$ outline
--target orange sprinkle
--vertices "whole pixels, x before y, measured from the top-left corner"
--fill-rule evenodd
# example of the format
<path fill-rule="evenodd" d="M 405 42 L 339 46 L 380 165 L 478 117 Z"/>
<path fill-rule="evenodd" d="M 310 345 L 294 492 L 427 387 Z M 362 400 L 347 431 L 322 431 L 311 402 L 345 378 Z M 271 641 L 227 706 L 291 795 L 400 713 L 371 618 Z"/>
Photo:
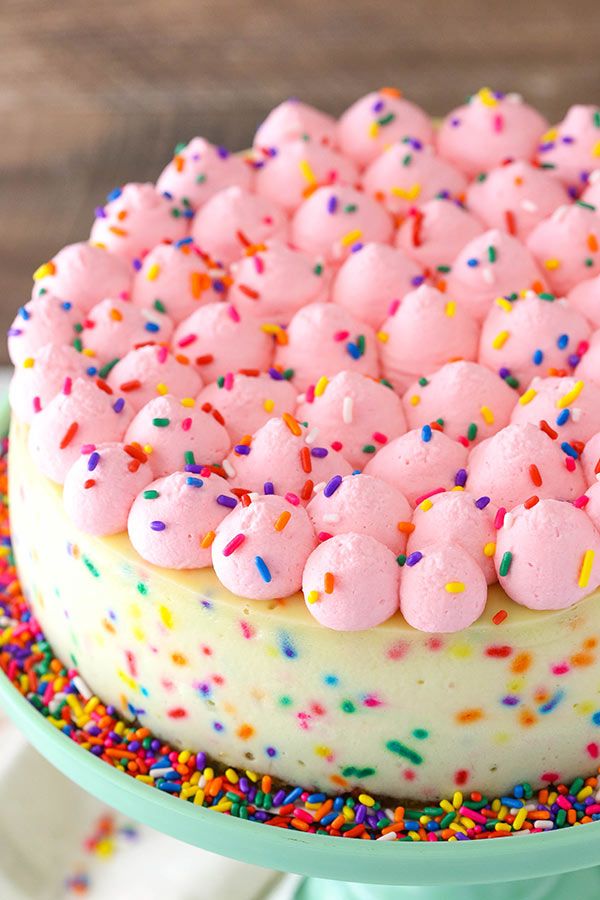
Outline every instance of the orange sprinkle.
<path fill-rule="evenodd" d="M 65 449 L 71 442 L 75 436 L 78 430 L 79 426 L 77 422 L 73 422 L 69 427 L 63 437 L 60 443 L 60 449 Z"/>
<path fill-rule="evenodd" d="M 123 316 L 121 312 L 117 309 L 113 307 L 110 311 L 110 318 L 114 320 L 115 321 L 121 321 L 123 320 Z"/>
<path fill-rule="evenodd" d="M 514 658 L 511 664 L 511 671 L 516 674 L 523 674 L 530 668 L 532 661 L 531 653 L 526 652 L 522 652 Z"/>
<path fill-rule="evenodd" d="M 300 436 L 302 433 L 300 426 L 298 422 L 293 416 L 288 413 L 283 413 L 282 418 L 285 423 L 293 435 Z"/>
<path fill-rule="evenodd" d="M 471 724 L 481 720 L 484 716 L 484 711 L 480 708 L 464 709 L 457 713 L 455 717 L 456 721 L 460 724 Z"/>
<path fill-rule="evenodd" d="M 312 472 L 312 467 L 310 453 L 309 448 L 305 446 L 301 449 L 300 454 L 301 463 L 303 471 L 308 474 Z"/>
<path fill-rule="evenodd" d="M 592 665 L 595 661 L 594 655 L 588 652 L 580 652 L 571 656 L 570 660 L 571 664 L 575 667 L 586 667 Z"/>
<path fill-rule="evenodd" d="M 538 468 L 534 463 L 529 466 L 529 474 L 534 485 L 538 487 L 542 485 L 542 478 Z"/>
<path fill-rule="evenodd" d="M 519 719 L 520 723 L 523 727 L 530 727 L 536 723 L 537 719 L 536 715 L 529 709 L 525 708 L 520 711 L 519 715 Z"/>
<path fill-rule="evenodd" d="M 598 240 L 595 234 L 590 233 L 587 239 L 587 243 L 588 249 L 592 252 L 596 252 L 599 246 L 598 244 Z"/>
<path fill-rule="evenodd" d="M 326 572 L 324 578 L 324 589 L 325 593 L 330 594 L 333 592 L 334 586 L 335 581 L 333 573 L 329 572 Z"/>
<path fill-rule="evenodd" d="M 291 518 L 291 513 L 285 509 L 279 516 L 276 521 L 274 526 L 276 531 L 283 531 L 286 526 Z"/>
<path fill-rule="evenodd" d="M 197 300 L 201 297 L 202 293 L 210 287 L 211 283 L 209 276 L 205 273 L 199 272 L 192 272 L 190 275 L 190 290 L 193 298 Z"/>
<path fill-rule="evenodd" d="M 112 225 L 114 226 L 109 226 L 109 231 L 110 231 L 117 236 L 122 237 L 124 237 L 128 235 L 128 231 L 122 228 Z"/>
<path fill-rule="evenodd" d="M 401 521 L 397 523 L 397 527 L 399 531 L 405 534 L 411 534 L 415 529 L 415 525 L 410 522 Z"/>
<path fill-rule="evenodd" d="M 185 159 L 179 155 L 174 157 L 173 161 L 177 172 L 182 172 L 185 164 Z"/>
<path fill-rule="evenodd" d="M 524 503 L 524 508 L 529 509 L 533 508 L 539 501 L 539 497 L 536 495 L 531 495 Z"/>
<path fill-rule="evenodd" d="M 311 479 L 307 479 L 301 491 L 300 495 L 302 500 L 308 501 L 311 497 L 313 492 L 314 487 L 314 483 Z"/>
<path fill-rule="evenodd" d="M 254 735 L 255 729 L 250 724 L 244 723 L 237 729 L 236 733 L 239 738 L 243 740 L 247 740 Z"/>
<path fill-rule="evenodd" d="M 200 546 L 202 549 L 206 549 L 211 546 L 216 536 L 216 532 L 211 530 L 206 533 L 200 542 Z"/>

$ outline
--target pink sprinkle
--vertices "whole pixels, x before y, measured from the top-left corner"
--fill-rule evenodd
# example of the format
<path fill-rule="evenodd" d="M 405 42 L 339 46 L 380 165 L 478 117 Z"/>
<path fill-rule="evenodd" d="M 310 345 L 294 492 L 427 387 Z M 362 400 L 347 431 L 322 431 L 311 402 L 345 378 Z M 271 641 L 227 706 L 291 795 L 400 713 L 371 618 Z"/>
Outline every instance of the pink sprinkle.
<path fill-rule="evenodd" d="M 222 552 L 225 557 L 229 556 L 238 549 L 245 540 L 245 534 L 239 533 L 225 546 Z"/>
<path fill-rule="evenodd" d="M 82 455 L 86 455 L 90 454 L 96 450 L 96 445 L 92 444 L 84 444 L 86 445 L 82 445 L 81 450 Z"/>
<path fill-rule="evenodd" d="M 295 817 L 309 824 L 313 823 L 313 816 L 306 810 L 302 808 L 295 808 L 293 812 Z"/>
<path fill-rule="evenodd" d="M 576 353 L 578 356 L 582 356 L 588 351 L 590 346 L 589 341 L 582 340 L 579 344 L 577 348 Z"/>
<path fill-rule="evenodd" d="M 300 500 L 298 496 L 291 492 L 285 493 L 285 498 L 291 505 L 297 506 L 300 504 Z"/>
<path fill-rule="evenodd" d="M 321 542 L 328 540 L 332 537 L 332 534 L 325 532 L 319 532 L 317 535 L 318 540 Z"/>
<path fill-rule="evenodd" d="M 573 501 L 573 505 L 577 508 L 581 508 L 585 507 L 588 503 L 590 498 L 586 495 L 582 495 Z"/>
<path fill-rule="evenodd" d="M 422 502 L 432 496 L 445 492 L 445 487 L 439 487 L 432 490 L 419 497 L 415 500 L 415 506 L 418 506 Z"/>
<path fill-rule="evenodd" d="M 264 271 L 264 262 L 262 258 L 256 253 L 253 258 L 255 268 L 258 274 L 262 274 Z"/>
<path fill-rule="evenodd" d="M 389 305 L 388 314 L 390 317 L 395 315 L 400 305 L 400 299 L 393 299 Z"/>
<path fill-rule="evenodd" d="M 272 225 L 273 223 L 273 218 L 269 215 L 263 217 L 263 222 L 268 225 Z"/>
<path fill-rule="evenodd" d="M 540 780 L 551 783 L 560 781 L 560 773 L 552 772 L 546 772 L 540 775 Z"/>
<path fill-rule="evenodd" d="M 197 335 L 190 334 L 182 338 L 178 341 L 178 347 L 184 347 L 188 346 L 193 343 L 197 340 Z"/>
<path fill-rule="evenodd" d="M 234 383 L 234 376 L 232 372 L 228 372 L 225 376 L 224 381 L 224 389 L 229 391 L 233 389 Z"/>
<path fill-rule="evenodd" d="M 123 300 L 127 302 L 130 298 L 129 292 L 124 290 L 124 291 L 119 292 L 118 297 L 118 298 Z"/>
<path fill-rule="evenodd" d="M 191 427 L 192 423 L 192 419 L 188 417 L 189 418 L 185 418 L 182 422 L 182 429 L 185 431 L 189 431 Z"/>
<path fill-rule="evenodd" d="M 551 670 L 554 675 L 561 675 L 569 673 L 569 665 L 565 662 L 557 664 L 552 666 Z"/>
<path fill-rule="evenodd" d="M 339 441 L 335 441 L 331 443 L 331 447 L 334 451 L 338 452 L 342 450 L 343 448 L 343 444 Z"/>
<path fill-rule="evenodd" d="M 313 403 L 315 398 L 315 387 L 312 383 L 307 389 L 305 393 L 305 401 L 308 403 Z"/>
<path fill-rule="evenodd" d="M 559 794 L 555 801 L 557 805 L 566 810 L 572 809 L 572 805 L 568 799 L 563 795 Z"/>
<path fill-rule="evenodd" d="M 163 364 L 166 362 L 168 354 L 168 350 L 166 346 L 162 346 L 158 348 L 157 356 L 159 364 Z"/>
<path fill-rule="evenodd" d="M 457 439 L 459 443 L 460 443 L 465 447 L 469 448 L 469 443 L 468 439 L 464 436 L 460 435 Z"/>
<path fill-rule="evenodd" d="M 591 758 L 597 759 L 599 754 L 599 748 L 597 742 L 592 742 L 587 745 L 586 749 Z M 596 804 L 592 804 L 586 808 L 586 814 L 593 814 L 600 811 L 600 805 Z"/>
<path fill-rule="evenodd" d="M 503 527 L 505 515 L 506 515 L 506 508 L 500 507 L 497 511 L 494 521 L 494 526 L 496 530 L 498 530 Z"/>
<path fill-rule="evenodd" d="M 487 824 L 487 818 L 476 810 L 470 809 L 464 806 L 460 806 L 459 813 L 462 815 L 467 816 L 475 822 L 481 824 Z"/>
<path fill-rule="evenodd" d="M 205 466 L 204 468 L 203 466 L 200 473 L 202 477 L 209 478 L 212 473 L 210 468 Z"/>
<path fill-rule="evenodd" d="M 349 336 L 350 333 L 347 331 L 339 331 L 334 334 L 334 339 L 336 342 L 340 342 L 346 340 Z"/>
<path fill-rule="evenodd" d="M 239 323 L 241 319 L 240 318 L 239 314 L 236 309 L 233 305 L 229 305 L 228 308 L 228 312 L 230 317 L 234 322 Z"/>
<path fill-rule="evenodd" d="M 374 440 L 378 443 L 384 444 L 387 443 L 388 437 L 384 434 L 379 432 L 375 432 L 372 436 Z"/>
<path fill-rule="evenodd" d="M 63 386 L 63 394 L 66 395 L 70 395 L 71 393 L 72 385 L 72 381 L 71 377 L 66 377 Z"/>
<path fill-rule="evenodd" d="M 496 115 L 494 118 L 494 130 L 497 132 L 502 132 L 504 125 L 504 120 L 502 115 Z"/>
<path fill-rule="evenodd" d="M 41 401 L 39 396 L 35 396 L 33 399 L 33 405 L 34 413 L 39 413 L 41 410 Z"/>
<path fill-rule="evenodd" d="M 576 462 L 574 458 L 566 455 L 565 459 L 565 463 L 566 467 L 569 472 L 574 472 L 576 468 Z"/>

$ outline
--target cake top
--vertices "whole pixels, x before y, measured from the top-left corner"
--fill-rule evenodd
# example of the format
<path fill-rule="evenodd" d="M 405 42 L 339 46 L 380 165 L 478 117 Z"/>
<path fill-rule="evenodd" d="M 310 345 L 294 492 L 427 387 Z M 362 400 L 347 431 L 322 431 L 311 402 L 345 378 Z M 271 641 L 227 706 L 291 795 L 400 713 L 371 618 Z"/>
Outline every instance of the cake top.
<path fill-rule="evenodd" d="M 384 88 L 357 100 L 338 120 L 304 103 L 289 100 L 275 108 L 258 129 L 251 151 L 234 155 L 198 136 L 179 146 L 155 184 L 130 183 L 113 190 L 97 211 L 88 241 L 65 247 L 35 272 L 32 298 L 21 307 L 7 339 L 15 370 L 10 392 L 13 413 L 28 424 L 31 455 L 45 476 L 64 485 L 64 506 L 78 529 L 100 536 L 126 531 L 136 552 L 150 563 L 179 570 L 212 566 L 225 589 L 250 600 L 276 600 L 303 592 L 308 611 L 326 628 L 368 630 L 400 612 L 411 627 L 429 632 L 459 631 L 474 623 L 485 608 L 488 586 L 497 581 L 512 600 L 533 609 L 560 609 L 573 604 L 600 586 L 600 252 L 600 215 L 595 206 L 600 180 L 600 115 L 594 107 L 574 106 L 554 129 L 519 96 L 481 89 L 436 128 L 428 115 L 394 89 Z"/>

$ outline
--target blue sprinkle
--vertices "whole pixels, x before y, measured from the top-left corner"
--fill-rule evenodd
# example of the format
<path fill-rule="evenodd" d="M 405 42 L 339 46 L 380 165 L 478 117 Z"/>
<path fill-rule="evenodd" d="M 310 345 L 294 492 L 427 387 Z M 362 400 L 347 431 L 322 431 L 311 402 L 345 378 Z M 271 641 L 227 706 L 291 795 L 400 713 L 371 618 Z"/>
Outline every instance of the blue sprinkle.
<path fill-rule="evenodd" d="M 72 304 L 70 301 L 66 301 L 61 304 L 63 309 L 63 310 L 68 311 L 72 309 Z"/>
<path fill-rule="evenodd" d="M 86 374 L 89 376 L 93 377 L 98 374 L 98 370 L 95 366 L 90 366 L 90 367 L 86 369 Z"/>
<path fill-rule="evenodd" d="M 298 653 L 289 635 L 285 632 L 281 632 L 279 636 L 280 648 L 283 655 L 290 659 L 294 659 L 298 657 Z"/>
<path fill-rule="evenodd" d="M 561 334 L 557 340 L 557 347 L 562 350 L 566 348 L 568 344 L 569 340 L 569 336 L 566 334 Z"/>
<path fill-rule="evenodd" d="M 359 347 L 355 343 L 349 342 L 346 346 L 347 351 L 352 358 L 356 360 L 360 358 L 361 354 Z"/>
<path fill-rule="evenodd" d="M 561 443 L 561 450 L 568 456 L 574 459 L 579 459 L 579 454 L 571 444 L 565 441 Z"/>
<path fill-rule="evenodd" d="M 476 258 L 472 258 L 467 260 L 467 265 L 470 267 L 477 267 L 479 264 L 479 260 L 475 259 Z"/>
<path fill-rule="evenodd" d="M 431 426 L 427 424 L 423 426 L 421 433 L 421 438 L 423 442 L 430 442 L 432 437 L 432 431 Z"/>
<path fill-rule="evenodd" d="M 202 479 L 190 476 L 186 480 L 186 484 L 190 486 L 197 487 L 202 487 L 204 483 Z"/>
<path fill-rule="evenodd" d="M 117 199 L 121 196 L 122 192 L 122 187 L 116 187 L 106 195 L 107 203 Z"/>
<path fill-rule="evenodd" d="M 532 360 L 535 365 L 541 365 L 543 361 L 544 355 L 542 349 L 536 349 L 533 355 Z"/>
<path fill-rule="evenodd" d="M 261 577 L 265 583 L 270 583 L 272 579 L 270 571 L 267 565 L 264 560 L 259 556 L 255 556 L 255 562 L 256 566 Z"/>
<path fill-rule="evenodd" d="M 235 452 L 241 455 L 245 455 L 245 456 L 249 455 L 251 451 L 251 446 L 244 444 L 239 444 L 234 447 Z"/>
<path fill-rule="evenodd" d="M 562 410 L 559 414 L 556 419 L 556 424 L 559 426 L 566 424 L 570 417 L 570 410 L 567 408 Z"/>
<path fill-rule="evenodd" d="M 145 329 L 151 333 L 155 333 L 159 331 L 160 327 L 157 323 L 153 322 L 146 322 L 145 325 Z"/>
<path fill-rule="evenodd" d="M 22 306 L 22 307 L 19 308 L 18 313 L 24 320 L 29 320 L 30 318 L 30 314 L 26 308 Z"/>

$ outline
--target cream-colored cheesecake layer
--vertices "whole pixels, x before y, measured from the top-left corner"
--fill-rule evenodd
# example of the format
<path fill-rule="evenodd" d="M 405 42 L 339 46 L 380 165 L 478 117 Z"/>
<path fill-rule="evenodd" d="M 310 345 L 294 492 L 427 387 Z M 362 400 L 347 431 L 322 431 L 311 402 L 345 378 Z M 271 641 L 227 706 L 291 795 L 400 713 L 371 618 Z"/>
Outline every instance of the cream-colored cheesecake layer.
<path fill-rule="evenodd" d="M 159 569 L 140 560 L 125 534 L 101 539 L 77 531 L 63 511 L 61 489 L 40 474 L 29 458 L 26 427 L 12 422 L 9 470 L 11 526 L 21 584 L 58 658 L 77 668 L 94 693 L 177 746 L 206 751 L 218 760 L 266 772 L 290 782 L 330 790 L 359 785 L 372 792 L 417 799 L 436 798 L 461 788 L 501 794 L 522 780 L 536 784 L 553 774 L 564 780 L 594 769 L 600 748 L 600 593 L 596 593 L 570 610 L 534 613 L 511 602 L 497 585 L 491 588 L 486 610 L 479 621 L 461 634 L 432 636 L 411 629 L 398 615 L 378 628 L 362 633 L 338 633 L 323 628 L 309 615 L 300 595 L 278 602 L 247 601 L 228 593 L 210 569 L 186 572 Z"/>

